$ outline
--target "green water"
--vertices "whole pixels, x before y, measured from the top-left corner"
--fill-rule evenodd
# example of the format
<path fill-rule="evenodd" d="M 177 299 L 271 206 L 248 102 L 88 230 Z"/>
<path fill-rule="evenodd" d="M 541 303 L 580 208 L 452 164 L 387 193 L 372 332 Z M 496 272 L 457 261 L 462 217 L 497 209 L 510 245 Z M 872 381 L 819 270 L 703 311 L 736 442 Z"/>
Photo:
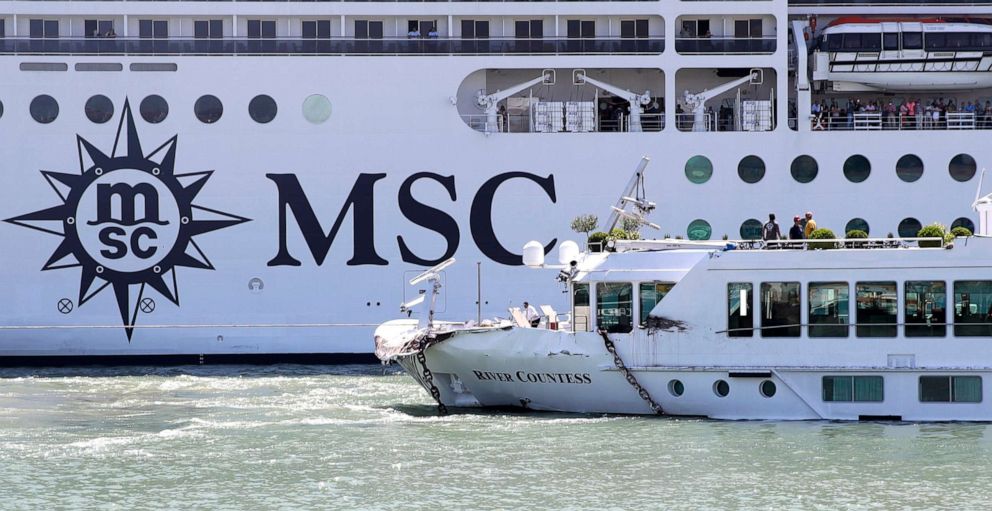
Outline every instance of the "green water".
<path fill-rule="evenodd" d="M 983 424 L 919 424 L 738 422 L 498 413 L 464 413 L 438 418 L 426 394 L 401 373 L 382 374 L 381 367 L 279 367 L 159 368 L 0 371 L 0 509 L 795 509 L 988 509 L 992 503 L 992 426 Z"/>

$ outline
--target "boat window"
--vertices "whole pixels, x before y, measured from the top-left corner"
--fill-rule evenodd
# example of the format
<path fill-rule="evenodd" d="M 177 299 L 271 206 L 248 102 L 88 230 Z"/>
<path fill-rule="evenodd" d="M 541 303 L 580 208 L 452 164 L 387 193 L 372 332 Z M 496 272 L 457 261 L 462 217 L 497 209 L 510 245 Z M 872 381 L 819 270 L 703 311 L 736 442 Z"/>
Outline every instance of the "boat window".
<path fill-rule="evenodd" d="M 752 184 L 756 183 L 762 179 L 765 173 L 765 165 L 762 159 L 754 155 L 748 155 L 741 159 L 738 166 L 738 172 L 739 176 L 744 182 Z"/>
<path fill-rule="evenodd" d="M 977 168 L 976 162 L 973 157 L 967 154 L 958 154 L 951 159 L 949 166 L 949 173 L 954 180 L 960 182 L 965 182 L 970 180 L 975 175 Z"/>
<path fill-rule="evenodd" d="M 695 241 L 709 240 L 712 234 L 712 227 L 705 219 L 696 219 L 691 221 L 687 227 L 687 239 Z"/>
<path fill-rule="evenodd" d="M 867 234 L 870 234 L 869 225 L 867 221 L 861 218 L 853 218 L 846 224 L 845 229 L 845 235 L 850 232 L 854 230 L 858 230 L 862 231 Z"/>
<path fill-rule="evenodd" d="M 842 44 L 843 38 L 841 34 L 835 34 L 827 36 L 827 49 L 830 51 L 836 51 L 842 49 Z"/>
<path fill-rule="evenodd" d="M 954 281 L 954 335 L 966 337 L 981 336 L 992 336 L 992 281 Z"/>
<path fill-rule="evenodd" d="M 573 283 L 573 323 L 575 331 L 588 331 L 590 324 L 590 306 L 589 283 Z"/>
<path fill-rule="evenodd" d="M 2 118 L 4 110 L 2 101 L 0 101 L 0 118 Z"/>
<path fill-rule="evenodd" d="M 856 286 L 856 336 L 861 337 L 892 337 L 896 336 L 898 318 L 896 282 L 858 282 Z"/>
<path fill-rule="evenodd" d="M 879 51 L 881 48 L 881 34 L 877 33 L 870 34 L 862 34 L 862 49 L 866 51 Z"/>
<path fill-rule="evenodd" d="M 728 283 L 728 336 L 733 337 L 753 337 L 753 287 L 751 283 Z"/>
<path fill-rule="evenodd" d="M 971 45 L 977 49 L 982 50 L 986 50 L 992 47 L 992 33 L 972 33 L 971 36 Z"/>
<path fill-rule="evenodd" d="M 713 166 L 710 160 L 704 156 L 697 155 L 688 159 L 685 165 L 685 175 L 692 183 L 699 184 L 705 183 L 711 178 L 713 171 Z"/>
<path fill-rule="evenodd" d="M 884 400 L 884 380 L 882 376 L 824 376 L 822 380 L 822 397 L 824 402 L 880 402 Z"/>
<path fill-rule="evenodd" d="M 809 183 L 818 175 L 818 165 L 816 160 L 812 157 L 808 155 L 800 155 L 793 160 L 790 170 L 793 178 L 800 183 Z"/>
<path fill-rule="evenodd" d="M 202 122 L 208 124 L 214 123 L 222 117 L 223 113 L 223 106 L 221 102 L 216 96 L 210 95 L 203 95 L 194 103 L 194 112 L 196 117 Z"/>
<path fill-rule="evenodd" d="M 907 281 L 904 285 L 904 295 L 905 333 L 906 337 L 942 337 L 946 335 L 946 283 L 939 281 Z"/>
<path fill-rule="evenodd" d="M 919 381 L 919 401 L 924 402 L 961 402 L 978 403 L 982 401 L 982 380 L 980 376 L 920 376 Z"/>
<path fill-rule="evenodd" d="M 798 337 L 800 333 L 800 284 L 796 282 L 766 282 L 761 284 L 761 331 L 762 337 Z"/>
<path fill-rule="evenodd" d="M 607 283 L 601 282 L 596 284 L 597 304 L 596 308 L 597 316 L 597 324 L 599 328 L 605 330 L 609 333 L 628 333 L 632 331 L 633 326 L 632 295 L 634 286 L 630 283 Z"/>
<path fill-rule="evenodd" d="M 146 122 L 154 124 L 162 122 L 167 117 L 169 110 L 168 104 L 165 99 L 157 95 L 150 95 L 143 99 L 139 106 L 139 113 Z"/>
<path fill-rule="evenodd" d="M 946 38 L 946 34 L 940 33 L 925 33 L 925 48 L 928 50 L 940 50 L 945 49 L 947 45 Z"/>
<path fill-rule="evenodd" d="M 94 95 L 87 100 L 84 107 L 84 112 L 87 118 L 94 123 L 101 124 L 107 122 L 113 117 L 114 111 L 114 107 L 112 101 L 107 97 L 103 95 Z"/>
<path fill-rule="evenodd" d="M 967 229 L 974 234 L 975 228 L 973 221 L 970 219 L 965 217 L 961 217 L 954 220 L 951 225 L 952 230 L 957 227 L 963 227 Z M 0 114 L 2 114 L 2 108 L 0 108 Z"/>
<path fill-rule="evenodd" d="M 651 282 L 639 284 L 640 310 L 640 325 L 646 325 L 648 315 L 651 311 L 668 293 L 674 287 L 675 283 Z"/>
<path fill-rule="evenodd" d="M 915 218 L 910 217 L 902 220 L 898 226 L 898 233 L 900 237 L 916 237 L 919 232 L 922 228 L 922 224 Z"/>
<path fill-rule="evenodd" d="M 46 124 L 53 122 L 58 117 L 59 111 L 59 106 L 57 102 L 52 96 L 46 95 L 39 95 L 32 100 L 29 106 L 29 111 L 34 120 L 39 123 Z"/>
<path fill-rule="evenodd" d="M 275 100 L 271 97 L 267 95 L 257 95 L 249 102 L 249 113 L 251 118 L 258 123 L 263 124 L 270 122 L 275 118 L 278 109 Z"/>
<path fill-rule="evenodd" d="M 869 161 L 864 155 L 853 155 L 846 159 L 843 168 L 843 173 L 848 180 L 855 183 L 859 183 L 864 181 L 870 176 L 871 166 Z"/>
<path fill-rule="evenodd" d="M 906 182 L 915 182 L 921 178 L 924 170 L 923 162 L 917 155 L 908 154 L 903 156 L 897 161 L 896 168 L 897 176 L 902 180 Z"/>
<path fill-rule="evenodd" d="M 761 239 L 762 222 L 756 219 L 748 219 L 741 224 L 739 232 L 741 240 L 756 240 Z"/>
<path fill-rule="evenodd" d="M 845 282 L 810 282 L 808 292 L 808 321 L 809 325 L 808 332 L 809 337 L 849 337 L 849 285 Z"/>
<path fill-rule="evenodd" d="M 843 34 L 843 48 L 846 50 L 858 50 L 862 47 L 861 38 L 861 34 Z"/>
<path fill-rule="evenodd" d="M 883 36 L 883 49 L 889 51 L 894 51 L 899 50 L 898 33 L 884 33 Z"/>
<path fill-rule="evenodd" d="M 946 36 L 946 48 L 954 50 L 962 50 L 970 47 L 971 34 L 965 33 L 948 33 Z"/>
<path fill-rule="evenodd" d="M 923 40 L 921 32 L 902 32 L 902 46 L 904 50 L 917 50 L 923 48 Z"/>
<path fill-rule="evenodd" d="M 314 94 L 307 97 L 304 101 L 302 106 L 303 114 L 306 120 L 314 124 L 320 124 L 328 120 L 331 114 L 331 104 L 327 97 L 319 94 Z"/>

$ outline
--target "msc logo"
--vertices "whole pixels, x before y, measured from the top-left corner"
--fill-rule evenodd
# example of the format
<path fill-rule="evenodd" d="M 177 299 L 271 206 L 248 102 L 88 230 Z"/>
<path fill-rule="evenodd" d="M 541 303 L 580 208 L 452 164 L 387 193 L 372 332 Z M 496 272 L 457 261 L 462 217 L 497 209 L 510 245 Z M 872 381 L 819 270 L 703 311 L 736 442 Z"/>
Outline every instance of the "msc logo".
<path fill-rule="evenodd" d="M 132 337 L 136 317 L 148 286 L 178 306 L 179 300 L 176 267 L 213 269 L 212 264 L 194 240 L 195 236 L 242 223 L 249 219 L 192 204 L 213 172 L 175 173 L 177 135 L 147 154 L 142 150 L 129 104 L 126 99 L 113 148 L 108 155 L 77 135 L 80 169 L 78 174 L 42 171 L 42 174 L 61 199 L 62 204 L 5 220 L 10 223 L 63 237 L 62 241 L 43 267 L 42 271 L 78 267 L 82 269 L 78 303 L 80 307 L 107 287 L 112 287 L 128 340 Z"/>

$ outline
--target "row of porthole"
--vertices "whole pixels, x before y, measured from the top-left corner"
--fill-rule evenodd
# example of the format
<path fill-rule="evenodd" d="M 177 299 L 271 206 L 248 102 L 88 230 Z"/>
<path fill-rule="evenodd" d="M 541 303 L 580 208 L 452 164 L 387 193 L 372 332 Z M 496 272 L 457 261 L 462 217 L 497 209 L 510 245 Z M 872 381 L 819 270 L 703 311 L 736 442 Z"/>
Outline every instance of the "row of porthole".
<path fill-rule="evenodd" d="M 705 156 L 697 155 L 688 159 L 685 165 L 685 175 L 692 183 L 701 184 L 706 182 L 713 176 L 713 163 Z M 948 170 L 951 177 L 958 182 L 965 182 L 973 178 L 977 170 L 977 163 L 971 155 L 961 153 L 953 157 L 948 164 Z M 818 162 L 810 155 L 800 155 L 794 159 L 790 167 L 791 176 L 799 183 L 808 183 L 814 180 L 818 173 Z M 759 182 L 765 175 L 765 164 L 759 156 L 749 155 L 740 160 L 737 170 L 741 180 L 751 184 Z M 864 182 L 869 176 L 871 171 L 871 163 L 864 155 L 853 155 L 844 162 L 843 173 L 848 180 L 854 183 Z M 914 182 L 922 177 L 924 169 L 923 161 L 916 155 L 908 154 L 901 157 L 896 164 L 897 177 L 906 182 Z"/>
<path fill-rule="evenodd" d="M 36 122 L 43 124 L 53 123 L 58 117 L 60 112 L 59 103 L 52 96 L 42 94 L 32 99 L 29 106 L 29 113 Z M 206 124 L 212 124 L 220 120 L 224 112 L 224 106 L 220 99 L 212 95 L 203 95 L 194 102 L 193 111 L 198 120 Z M 84 106 L 84 113 L 89 120 L 98 124 L 106 123 L 114 116 L 115 108 L 112 100 L 103 95 L 94 95 L 87 100 Z M 315 94 L 307 97 L 302 104 L 303 117 L 313 124 L 320 124 L 329 119 L 331 112 L 331 102 L 323 95 Z M 139 113 L 146 122 L 154 124 L 164 121 L 169 113 L 169 103 L 160 95 L 149 95 L 139 103 Z M 254 97 L 248 104 L 248 113 L 255 122 L 262 124 L 270 123 L 276 116 L 278 109 L 276 102 L 271 96 L 262 94 Z M 3 105 L 0 101 L 0 118 L 4 115 Z"/>
<path fill-rule="evenodd" d="M 759 393 L 766 398 L 771 398 L 776 394 L 777 390 L 776 384 L 770 380 L 763 380 L 758 387 Z M 730 394 L 730 384 L 726 381 L 721 379 L 714 382 L 712 387 L 714 394 L 722 398 Z M 683 382 L 677 379 L 669 380 L 668 386 L 668 390 L 671 395 L 675 397 L 681 397 L 685 391 L 685 387 Z"/>
<path fill-rule="evenodd" d="M 705 219 L 695 219 L 689 223 L 686 233 L 689 240 L 710 240 L 712 235 L 712 227 Z M 740 240 L 760 239 L 763 223 L 756 219 L 748 219 L 741 224 L 739 232 Z M 922 226 L 921 222 L 915 218 L 907 217 L 900 222 L 897 229 L 899 237 L 916 237 Z M 870 227 L 867 221 L 861 218 L 854 218 L 847 222 L 843 233 L 834 233 L 841 238 L 848 232 L 854 230 L 860 230 L 870 234 Z M 971 219 L 961 216 L 953 221 L 950 228 L 963 227 L 974 233 L 975 225 Z"/>

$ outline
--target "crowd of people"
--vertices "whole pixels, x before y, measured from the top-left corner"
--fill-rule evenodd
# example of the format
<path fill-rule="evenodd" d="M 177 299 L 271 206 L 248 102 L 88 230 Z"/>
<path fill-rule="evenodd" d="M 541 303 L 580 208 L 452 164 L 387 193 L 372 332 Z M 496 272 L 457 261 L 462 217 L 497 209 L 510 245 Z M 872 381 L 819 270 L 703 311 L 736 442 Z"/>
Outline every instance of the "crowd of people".
<path fill-rule="evenodd" d="M 790 240 L 800 240 L 809 239 L 811 234 L 818 228 L 811 212 L 806 212 L 804 216 L 796 215 L 793 219 L 794 222 L 788 233 L 787 237 L 783 235 L 774 213 L 770 213 L 768 222 L 763 225 L 762 230 L 762 241 L 771 241 L 787 239 Z"/>
<path fill-rule="evenodd" d="M 902 99 L 898 98 L 880 99 L 841 98 L 828 100 L 824 98 L 811 104 L 812 125 L 814 130 L 833 130 L 856 129 L 856 114 L 878 114 L 881 129 L 932 129 L 969 128 L 988 129 L 992 128 L 992 101 L 978 99 L 957 101 L 953 98 L 934 98 L 924 101 L 919 98 Z"/>

